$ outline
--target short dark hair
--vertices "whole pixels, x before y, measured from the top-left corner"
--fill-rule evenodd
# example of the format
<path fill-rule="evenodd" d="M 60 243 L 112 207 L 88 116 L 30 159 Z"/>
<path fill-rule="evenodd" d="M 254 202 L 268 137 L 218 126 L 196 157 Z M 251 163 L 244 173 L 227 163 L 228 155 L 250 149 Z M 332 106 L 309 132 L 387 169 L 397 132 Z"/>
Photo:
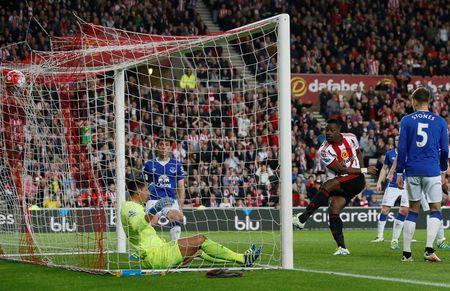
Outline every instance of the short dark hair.
<path fill-rule="evenodd" d="M 129 180 L 127 183 L 127 187 L 130 194 L 131 195 L 137 194 L 137 190 L 141 188 L 146 186 L 144 179 L 140 178 L 136 178 L 132 180 Z"/>
<path fill-rule="evenodd" d="M 338 119 L 334 118 L 331 118 L 327 120 L 327 124 L 336 124 L 340 129 L 342 125 L 342 121 Z"/>
<path fill-rule="evenodd" d="M 424 87 L 420 87 L 416 89 L 415 89 L 411 95 L 412 98 L 417 102 L 422 104 L 427 103 L 429 103 L 430 95 L 430 93 L 428 89 Z"/>
<path fill-rule="evenodd" d="M 172 144 L 174 140 L 172 137 L 162 136 L 160 137 L 158 137 L 155 141 L 156 145 L 160 144 L 158 143 L 162 141 L 165 142 L 170 142 Z"/>

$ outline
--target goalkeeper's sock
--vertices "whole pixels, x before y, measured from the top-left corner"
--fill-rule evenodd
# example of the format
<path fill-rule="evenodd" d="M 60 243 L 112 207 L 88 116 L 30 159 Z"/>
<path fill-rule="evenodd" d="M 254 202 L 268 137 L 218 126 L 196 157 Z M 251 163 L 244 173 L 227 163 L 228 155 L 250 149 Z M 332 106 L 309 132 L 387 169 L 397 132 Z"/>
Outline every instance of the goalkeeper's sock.
<path fill-rule="evenodd" d="M 305 211 L 299 216 L 299 220 L 301 223 L 305 223 L 310 216 L 320 207 L 322 206 L 326 206 L 328 204 L 329 192 L 323 189 L 320 189 L 318 193 L 315 195 L 310 203 L 307 207 Z"/>
<path fill-rule="evenodd" d="M 430 216 L 427 222 L 427 234 L 426 247 L 431 248 L 433 248 L 433 245 L 442 222 L 442 215 L 440 211 L 430 211 Z"/>
<path fill-rule="evenodd" d="M 403 251 L 407 253 L 411 253 L 411 242 L 414 235 L 418 213 L 410 210 L 405 220 L 403 230 Z"/>
<path fill-rule="evenodd" d="M 378 233 L 377 234 L 377 238 L 383 238 L 384 236 L 384 231 L 387 220 L 387 215 L 382 213 L 380 213 L 377 226 Z"/>
<path fill-rule="evenodd" d="M 242 254 L 237 253 L 229 249 L 224 246 L 209 239 L 207 239 L 202 243 L 201 248 L 201 250 L 211 257 L 214 258 L 221 259 L 229 261 L 237 262 L 241 264 L 245 263 L 244 255 Z"/>
<path fill-rule="evenodd" d="M 207 254 L 203 251 L 201 251 L 200 257 L 209 262 L 214 263 L 226 263 L 230 262 L 230 261 L 222 259 L 212 257 Z"/>
<path fill-rule="evenodd" d="M 401 214 L 402 213 L 398 213 L 394 221 L 393 230 L 392 240 L 394 240 L 398 241 L 403 227 L 406 216 Z"/>
<path fill-rule="evenodd" d="M 170 236 L 171 240 L 178 240 L 180 238 L 181 234 L 181 223 L 178 221 L 173 221 L 172 223 L 171 221 L 172 228 L 170 230 Z"/>
<path fill-rule="evenodd" d="M 334 239 L 339 247 L 346 248 L 345 245 L 343 233 L 343 223 L 339 215 L 340 214 L 330 214 L 329 217 L 330 225 L 330 229 L 332 233 Z"/>

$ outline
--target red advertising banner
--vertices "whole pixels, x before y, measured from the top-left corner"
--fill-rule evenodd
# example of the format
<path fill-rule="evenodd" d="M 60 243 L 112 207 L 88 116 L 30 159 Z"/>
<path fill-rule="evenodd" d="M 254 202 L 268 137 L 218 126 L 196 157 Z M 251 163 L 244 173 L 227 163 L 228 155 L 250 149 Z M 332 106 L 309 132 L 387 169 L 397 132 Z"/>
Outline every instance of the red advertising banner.
<path fill-rule="evenodd" d="M 329 91 L 352 91 L 357 90 L 359 86 L 363 91 L 367 90 L 371 87 L 375 88 L 378 84 L 390 84 L 395 82 L 395 79 L 391 76 L 350 75 L 316 74 L 292 74 L 291 85 L 292 93 L 297 100 L 300 99 L 302 103 L 309 103 L 313 105 L 319 105 L 319 94 L 326 86 Z M 427 77 L 413 76 L 408 88 L 410 90 L 420 85 L 428 85 L 435 93 L 439 87 L 450 90 L 450 76 L 436 77 Z"/>

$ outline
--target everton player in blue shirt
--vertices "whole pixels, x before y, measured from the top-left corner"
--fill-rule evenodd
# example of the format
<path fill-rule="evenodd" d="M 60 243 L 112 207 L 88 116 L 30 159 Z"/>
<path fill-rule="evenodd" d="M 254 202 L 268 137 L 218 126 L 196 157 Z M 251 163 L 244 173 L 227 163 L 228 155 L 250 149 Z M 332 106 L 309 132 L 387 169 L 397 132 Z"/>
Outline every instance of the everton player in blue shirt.
<path fill-rule="evenodd" d="M 415 231 L 416 223 L 422 195 L 425 195 L 430 207 L 430 218 L 427 223 L 427 238 L 424 256 L 425 260 L 436 262 L 441 261 L 432 247 L 441 223 L 442 217 L 441 210 L 442 190 L 446 191 L 445 176 L 448 164 L 448 145 L 449 141 L 447 125 L 444 119 L 428 110 L 430 92 L 421 86 L 412 93 L 412 102 L 415 112 L 402 118 L 400 126 L 400 134 L 398 147 L 397 168 L 397 184 L 400 189 L 404 189 L 403 171 L 406 175 L 406 187 L 410 203 L 410 210 L 404 224 L 404 244 L 402 261 L 412 261 L 411 246 L 411 241 Z"/>
<path fill-rule="evenodd" d="M 149 184 L 149 199 L 146 205 L 146 210 L 150 211 L 161 198 L 172 202 L 157 213 L 151 213 L 154 217 L 153 223 L 156 224 L 160 216 L 164 216 L 170 221 L 171 225 L 170 236 L 172 240 L 176 240 L 180 238 L 183 219 L 182 209 L 184 204 L 185 195 L 184 174 L 183 168 L 180 162 L 174 159 L 170 158 L 171 150 L 171 140 L 159 137 L 156 141 L 157 157 L 148 161 L 144 165 L 143 174 L 144 178 Z"/>
<path fill-rule="evenodd" d="M 405 189 L 398 189 L 397 186 L 396 175 L 394 175 L 385 190 L 382 202 L 382 207 L 378 222 L 378 234 L 376 239 L 371 242 L 380 242 L 384 241 L 384 230 L 388 215 L 390 210 L 394 205 L 399 196 L 401 197 L 400 204 L 400 209 L 395 219 L 393 229 L 393 234 L 391 242 L 391 249 L 396 250 L 401 248 L 398 245 L 398 241 L 403 225 L 405 219 L 408 212 L 409 202 Z M 377 191 L 381 192 L 382 188 L 382 184 L 386 178 L 388 172 L 393 166 L 397 153 L 396 149 L 393 148 L 386 152 L 384 161 L 377 184 Z"/>

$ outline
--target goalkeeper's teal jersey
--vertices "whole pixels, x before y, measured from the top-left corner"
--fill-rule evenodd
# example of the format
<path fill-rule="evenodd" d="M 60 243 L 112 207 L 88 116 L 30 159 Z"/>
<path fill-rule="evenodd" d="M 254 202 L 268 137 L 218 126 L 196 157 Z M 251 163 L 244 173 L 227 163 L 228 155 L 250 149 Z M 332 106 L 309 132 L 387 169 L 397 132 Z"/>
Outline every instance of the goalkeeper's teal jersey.
<path fill-rule="evenodd" d="M 136 249 L 139 255 L 143 255 L 152 245 L 152 240 L 156 239 L 159 241 L 160 239 L 157 235 L 155 230 L 150 223 L 146 221 L 145 216 L 145 210 L 143 206 L 135 202 L 131 201 L 127 201 L 122 205 L 121 210 L 121 215 L 122 223 L 125 233 L 129 239 L 131 246 Z"/>

